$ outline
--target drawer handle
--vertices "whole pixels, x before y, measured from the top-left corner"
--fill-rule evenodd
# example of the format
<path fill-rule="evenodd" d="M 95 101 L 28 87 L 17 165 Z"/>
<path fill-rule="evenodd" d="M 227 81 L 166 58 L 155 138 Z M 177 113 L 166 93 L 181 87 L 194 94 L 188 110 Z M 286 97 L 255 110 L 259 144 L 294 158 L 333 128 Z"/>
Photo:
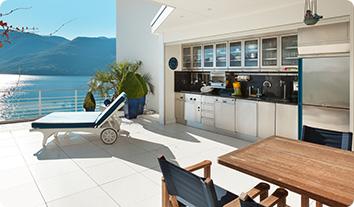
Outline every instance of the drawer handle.
<path fill-rule="evenodd" d="M 223 103 L 227 103 L 228 102 L 224 100 Z"/>
<path fill-rule="evenodd" d="M 194 101 L 196 101 L 196 98 L 194 98 Z"/>

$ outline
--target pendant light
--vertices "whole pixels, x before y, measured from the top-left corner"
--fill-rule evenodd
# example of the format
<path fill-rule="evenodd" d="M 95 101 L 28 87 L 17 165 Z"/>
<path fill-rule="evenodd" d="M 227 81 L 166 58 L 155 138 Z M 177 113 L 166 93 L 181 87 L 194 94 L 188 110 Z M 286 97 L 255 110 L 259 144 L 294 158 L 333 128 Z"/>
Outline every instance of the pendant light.
<path fill-rule="evenodd" d="M 315 25 L 323 16 L 318 15 L 317 12 L 317 0 L 305 0 L 305 5 L 304 10 L 305 14 L 304 19 L 304 23 L 307 25 Z"/>

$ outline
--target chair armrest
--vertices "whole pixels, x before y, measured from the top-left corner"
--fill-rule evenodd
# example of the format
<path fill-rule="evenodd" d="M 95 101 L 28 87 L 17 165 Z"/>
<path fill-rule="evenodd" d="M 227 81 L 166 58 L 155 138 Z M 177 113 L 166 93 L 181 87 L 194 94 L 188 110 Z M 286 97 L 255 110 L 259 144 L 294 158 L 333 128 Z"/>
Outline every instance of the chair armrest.
<path fill-rule="evenodd" d="M 210 178 L 211 176 L 211 166 L 212 162 L 209 160 L 205 160 L 201 162 L 185 168 L 188 171 L 193 172 L 200 169 L 204 169 L 204 177 L 206 178 Z"/>
<path fill-rule="evenodd" d="M 260 199 L 261 201 L 268 197 L 268 193 L 270 188 L 270 185 L 266 183 L 262 182 L 258 184 L 257 185 L 247 192 L 247 195 L 253 199 L 257 197 L 258 196 L 260 196 Z"/>
<path fill-rule="evenodd" d="M 281 188 L 278 188 L 274 193 L 265 199 L 261 201 L 261 205 L 265 206 L 266 207 L 271 207 L 275 205 L 279 206 L 280 207 L 285 207 L 286 205 L 286 198 L 288 194 L 288 193 L 285 189 Z"/>

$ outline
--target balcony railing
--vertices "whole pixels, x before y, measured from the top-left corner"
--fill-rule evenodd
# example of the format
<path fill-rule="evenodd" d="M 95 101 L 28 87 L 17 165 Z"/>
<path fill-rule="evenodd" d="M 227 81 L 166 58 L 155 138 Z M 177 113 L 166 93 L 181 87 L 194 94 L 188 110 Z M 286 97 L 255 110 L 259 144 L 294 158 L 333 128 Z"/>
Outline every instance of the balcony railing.
<path fill-rule="evenodd" d="M 87 90 L 85 89 L 52 89 L 48 90 L 45 89 L 41 90 L 17 90 L 12 92 L 6 91 L 0 91 L 0 122 L 9 121 L 23 120 L 34 119 L 43 116 L 52 112 L 67 112 L 84 111 L 83 105 Z M 97 94 L 94 95 L 96 102 L 96 111 L 101 110 L 98 108 L 102 105 L 105 98 L 101 97 Z"/>

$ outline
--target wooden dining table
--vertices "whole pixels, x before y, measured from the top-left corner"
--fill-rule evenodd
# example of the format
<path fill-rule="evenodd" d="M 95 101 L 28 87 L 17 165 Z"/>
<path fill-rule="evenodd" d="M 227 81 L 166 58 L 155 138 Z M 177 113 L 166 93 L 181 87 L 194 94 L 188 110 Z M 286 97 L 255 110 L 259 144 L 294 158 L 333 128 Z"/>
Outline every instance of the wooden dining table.
<path fill-rule="evenodd" d="M 218 162 L 220 164 L 271 183 L 287 189 L 301 195 L 301 207 L 307 207 L 309 204 L 309 198 L 313 199 L 323 204 L 339 207 L 346 206 L 351 206 L 354 200 L 354 153 L 330 147 L 319 145 L 297 140 L 278 137 L 273 136 L 262 140 L 241 149 L 229 153 L 219 157 Z"/>

